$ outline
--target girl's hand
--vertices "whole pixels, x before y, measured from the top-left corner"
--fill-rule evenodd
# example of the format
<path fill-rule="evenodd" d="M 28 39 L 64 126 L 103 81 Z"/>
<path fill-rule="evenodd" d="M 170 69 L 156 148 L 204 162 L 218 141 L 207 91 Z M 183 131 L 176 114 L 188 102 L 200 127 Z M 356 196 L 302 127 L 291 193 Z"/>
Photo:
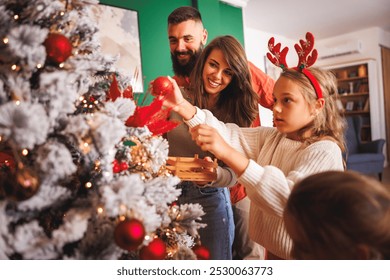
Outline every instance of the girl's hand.
<path fill-rule="evenodd" d="M 205 124 L 201 124 L 191 129 L 190 131 L 192 138 L 196 143 L 204 151 L 208 151 L 212 153 L 219 159 L 223 160 L 228 156 L 229 152 L 232 148 L 225 141 L 220 135 L 215 128 Z"/>
<path fill-rule="evenodd" d="M 195 183 L 197 184 L 197 185 L 201 187 L 203 187 L 207 184 L 212 183 L 208 181 L 199 181 Z M 211 157 L 206 156 L 203 160 L 206 162 L 208 162 L 212 163 L 213 161 Z M 215 173 L 216 171 L 216 169 L 214 168 L 206 168 L 203 170 L 206 170 L 210 172 Z"/>
<path fill-rule="evenodd" d="M 173 110 L 174 111 L 178 111 L 178 107 L 186 101 L 183 96 L 179 87 L 174 79 L 168 76 L 167 77 L 172 84 L 173 86 L 173 92 L 170 92 L 160 97 L 163 101 L 163 106 L 164 106 Z"/>

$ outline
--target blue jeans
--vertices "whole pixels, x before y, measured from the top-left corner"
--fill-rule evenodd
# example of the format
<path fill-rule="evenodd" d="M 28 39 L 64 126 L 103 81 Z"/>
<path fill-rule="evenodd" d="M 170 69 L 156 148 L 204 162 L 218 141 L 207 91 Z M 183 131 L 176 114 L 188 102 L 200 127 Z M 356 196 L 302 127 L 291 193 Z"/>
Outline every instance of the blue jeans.
<path fill-rule="evenodd" d="M 202 217 L 202 222 L 208 225 L 204 228 L 199 229 L 199 232 L 201 243 L 209 249 L 210 253 L 210 259 L 215 260 L 232 260 L 232 246 L 234 238 L 234 222 L 229 190 L 226 188 L 212 188 L 208 187 L 204 188 L 199 188 L 191 182 L 182 182 L 177 186 L 182 189 L 182 193 L 178 199 L 178 204 L 193 203 L 198 203 L 202 206 L 205 213 Z"/>

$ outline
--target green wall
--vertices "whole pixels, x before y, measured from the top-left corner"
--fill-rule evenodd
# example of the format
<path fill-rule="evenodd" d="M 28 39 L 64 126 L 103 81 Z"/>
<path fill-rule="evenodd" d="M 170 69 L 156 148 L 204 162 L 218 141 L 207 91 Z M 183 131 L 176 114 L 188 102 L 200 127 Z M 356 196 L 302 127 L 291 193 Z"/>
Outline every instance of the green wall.
<path fill-rule="evenodd" d="M 149 82 L 155 78 L 162 75 L 173 75 L 170 57 L 169 45 L 167 33 L 167 17 L 174 9 L 180 6 L 191 6 L 193 1 L 189 0 L 171 0 L 167 1 L 155 0 L 101 0 L 100 3 L 134 10 L 138 12 L 139 29 L 141 44 L 141 54 L 142 70 L 144 82 L 144 89 L 147 90 Z M 204 24 L 209 33 L 208 42 L 218 35 L 223 35 L 230 34 L 234 36 L 244 45 L 243 25 L 242 12 L 240 8 L 236 8 L 222 3 L 217 0 L 198 0 L 198 8 L 201 13 Z M 149 95 L 145 102 L 146 105 L 153 99 Z M 142 100 L 142 97 L 137 100 Z"/>

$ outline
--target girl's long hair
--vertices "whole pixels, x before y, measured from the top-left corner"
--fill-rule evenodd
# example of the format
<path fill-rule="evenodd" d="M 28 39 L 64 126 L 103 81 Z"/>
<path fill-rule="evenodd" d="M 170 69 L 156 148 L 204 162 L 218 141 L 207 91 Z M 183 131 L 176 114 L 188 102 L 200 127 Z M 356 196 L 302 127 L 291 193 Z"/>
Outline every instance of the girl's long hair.
<path fill-rule="evenodd" d="M 301 129 L 298 133 L 301 137 L 304 143 L 310 144 L 325 138 L 331 137 L 338 145 L 343 152 L 346 150 L 345 138 L 344 134 L 346 126 L 345 120 L 338 110 L 337 103 L 338 96 L 337 93 L 337 82 L 334 74 L 327 70 L 312 67 L 308 69 L 315 77 L 320 85 L 325 103 L 324 107 L 316 117 L 312 123 Z M 297 83 L 301 87 L 303 96 L 310 106 L 314 106 L 317 99 L 317 96 L 313 86 L 308 78 L 300 72 L 293 69 L 285 69 L 281 74 L 281 76 L 285 77 Z M 307 131 L 311 131 L 310 136 L 305 138 L 304 136 Z"/>

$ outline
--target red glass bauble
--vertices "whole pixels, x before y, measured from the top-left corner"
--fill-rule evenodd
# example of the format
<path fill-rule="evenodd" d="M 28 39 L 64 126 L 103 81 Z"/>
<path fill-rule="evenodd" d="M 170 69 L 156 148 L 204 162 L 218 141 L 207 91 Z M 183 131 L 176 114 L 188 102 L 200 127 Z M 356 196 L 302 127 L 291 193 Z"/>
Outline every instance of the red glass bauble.
<path fill-rule="evenodd" d="M 163 96 L 167 94 L 168 93 L 173 92 L 174 88 L 172 83 L 167 77 L 161 76 L 157 78 L 153 81 L 152 95 L 155 96 Z"/>
<path fill-rule="evenodd" d="M 47 56 L 49 60 L 58 64 L 64 62 L 72 53 L 72 45 L 71 43 L 66 36 L 56 33 L 50 33 L 46 39 L 44 43 L 44 45 L 46 49 Z"/>
<path fill-rule="evenodd" d="M 132 251 L 137 249 L 139 245 L 141 245 L 144 239 L 145 235 L 145 229 L 142 222 L 136 219 L 129 219 L 120 222 L 116 227 L 114 233 L 114 239 L 117 245 L 121 248 L 125 250 Z"/>
<path fill-rule="evenodd" d="M 154 240 L 150 242 L 147 246 L 143 247 L 140 252 L 140 259 L 145 260 L 161 260 L 165 259 L 166 255 L 166 246 L 164 242 L 160 239 L 159 238 L 155 238 Z"/>
<path fill-rule="evenodd" d="M 121 167 L 119 163 L 113 163 L 113 171 L 114 173 L 118 173 L 121 172 Z"/>
<path fill-rule="evenodd" d="M 195 245 L 192 249 L 195 254 L 196 255 L 198 260 L 209 260 L 210 258 L 210 252 L 208 248 L 204 246 L 200 245 Z"/>
<path fill-rule="evenodd" d="M 120 170 L 123 171 L 127 170 L 129 167 L 129 166 L 127 162 L 121 162 L 120 165 Z"/>

